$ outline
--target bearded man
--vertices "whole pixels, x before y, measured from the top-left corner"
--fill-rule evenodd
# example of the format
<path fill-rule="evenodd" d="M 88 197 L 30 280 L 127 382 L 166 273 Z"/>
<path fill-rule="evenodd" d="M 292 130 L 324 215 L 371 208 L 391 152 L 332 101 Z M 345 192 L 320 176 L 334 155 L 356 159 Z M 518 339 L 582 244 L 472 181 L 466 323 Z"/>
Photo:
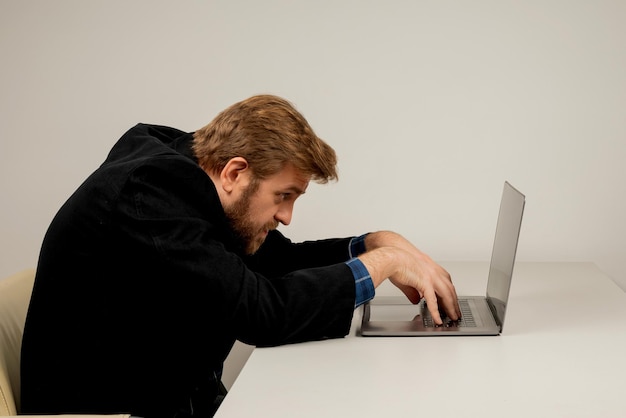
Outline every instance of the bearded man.
<path fill-rule="evenodd" d="M 437 322 L 441 323 L 437 304 L 454 320 L 460 316 L 455 290 L 448 273 L 401 236 L 388 230 L 352 237 L 293 243 L 275 229 L 291 222 L 295 201 L 304 194 L 310 181 L 324 183 L 337 178 L 335 151 L 315 134 L 303 116 L 287 100 L 271 95 L 255 96 L 230 106 L 205 127 L 190 134 L 170 127 L 138 124 L 121 137 L 100 167 L 69 198 L 52 221 L 43 242 L 22 345 L 22 414 L 125 413 L 143 417 L 212 417 L 223 394 L 220 378 L 224 360 L 237 339 L 252 345 L 266 346 L 342 337 L 349 332 L 354 309 L 374 297 L 376 287 L 389 277 L 414 303 L 424 296 Z"/>

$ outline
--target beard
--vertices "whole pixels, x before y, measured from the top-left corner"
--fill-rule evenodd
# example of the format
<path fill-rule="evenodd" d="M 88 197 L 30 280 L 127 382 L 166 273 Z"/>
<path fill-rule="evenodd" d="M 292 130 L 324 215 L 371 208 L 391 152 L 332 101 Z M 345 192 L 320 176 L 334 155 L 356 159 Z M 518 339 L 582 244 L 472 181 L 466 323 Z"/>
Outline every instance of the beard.
<path fill-rule="evenodd" d="M 241 246 L 247 255 L 252 255 L 259 249 L 265 240 L 266 236 L 265 232 L 278 228 L 278 222 L 274 220 L 261 225 L 253 221 L 250 209 L 251 199 L 258 189 L 259 184 L 258 181 L 253 181 L 244 191 L 240 199 L 228 206 L 223 208 L 232 229 L 238 239 Z"/>

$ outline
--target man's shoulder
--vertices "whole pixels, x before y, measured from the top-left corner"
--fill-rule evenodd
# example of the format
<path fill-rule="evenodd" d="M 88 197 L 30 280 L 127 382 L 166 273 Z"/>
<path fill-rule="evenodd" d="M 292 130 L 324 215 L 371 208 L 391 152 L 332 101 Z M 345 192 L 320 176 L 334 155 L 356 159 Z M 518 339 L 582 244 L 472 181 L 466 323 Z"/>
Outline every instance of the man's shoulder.
<path fill-rule="evenodd" d="M 138 123 L 127 131 L 121 138 L 130 137 L 135 137 L 139 136 L 156 138 L 162 142 L 168 144 L 175 140 L 175 139 L 189 133 L 173 127 L 162 125 L 142 123 Z"/>
<path fill-rule="evenodd" d="M 145 197 L 150 194 L 156 196 L 166 196 L 173 200 L 175 196 L 189 204 L 215 204 L 218 200 L 211 179 L 190 155 L 188 142 L 192 140 L 192 135 L 174 128 L 156 125 L 138 124 L 125 133 L 113 147 L 104 163 L 89 176 L 73 195 L 72 202 L 79 202 L 79 206 L 92 208 L 103 200 L 113 207 L 125 199 L 132 203 L 140 195 Z M 93 197 L 100 196 L 99 200 Z"/>
<path fill-rule="evenodd" d="M 152 157 L 159 157 L 168 156 L 171 158 L 181 157 L 191 161 L 195 161 L 189 154 L 188 147 L 182 147 L 184 151 L 180 150 L 180 143 L 190 143 L 192 139 L 192 134 L 170 127 L 159 125 L 153 125 L 140 123 L 128 130 L 114 145 L 108 155 L 103 165 L 112 164 L 118 164 L 139 161 L 143 161 Z"/>

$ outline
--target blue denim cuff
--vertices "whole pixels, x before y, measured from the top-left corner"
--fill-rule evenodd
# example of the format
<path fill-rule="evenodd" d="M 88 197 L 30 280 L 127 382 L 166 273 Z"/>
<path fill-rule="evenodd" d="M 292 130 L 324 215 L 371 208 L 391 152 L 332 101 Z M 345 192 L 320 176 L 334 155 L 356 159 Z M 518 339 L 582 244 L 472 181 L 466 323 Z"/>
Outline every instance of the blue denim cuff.
<path fill-rule="evenodd" d="M 349 250 L 349 254 L 350 258 L 356 257 L 366 252 L 365 239 L 368 234 L 365 234 L 358 237 L 354 237 L 350 242 Z"/>
<path fill-rule="evenodd" d="M 355 303 L 355 308 L 374 298 L 375 294 L 375 289 L 370 275 L 364 264 L 357 258 L 353 258 L 346 263 L 352 272 L 355 280 L 355 288 L 356 292 Z"/>

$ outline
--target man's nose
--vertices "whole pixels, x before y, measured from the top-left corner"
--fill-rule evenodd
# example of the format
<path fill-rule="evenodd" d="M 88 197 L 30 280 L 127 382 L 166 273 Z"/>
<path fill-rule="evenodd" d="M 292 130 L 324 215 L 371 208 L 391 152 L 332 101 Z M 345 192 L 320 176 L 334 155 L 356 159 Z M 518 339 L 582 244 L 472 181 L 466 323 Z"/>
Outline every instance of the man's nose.
<path fill-rule="evenodd" d="M 275 216 L 275 219 L 279 222 L 286 226 L 290 224 L 292 219 L 293 211 L 293 205 L 289 204 L 285 204 L 280 207 Z"/>

